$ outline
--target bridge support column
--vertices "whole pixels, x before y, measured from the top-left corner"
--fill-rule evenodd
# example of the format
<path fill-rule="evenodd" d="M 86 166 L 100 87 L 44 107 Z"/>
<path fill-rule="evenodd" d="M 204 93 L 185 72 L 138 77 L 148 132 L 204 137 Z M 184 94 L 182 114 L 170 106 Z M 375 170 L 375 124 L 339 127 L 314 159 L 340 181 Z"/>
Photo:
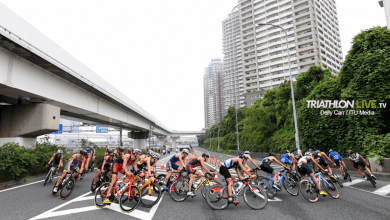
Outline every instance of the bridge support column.
<path fill-rule="evenodd" d="M 26 105 L 18 105 L 0 106 L 0 145 L 10 142 L 18 143 L 28 148 L 36 143 L 36 137 L 42 135 L 57 131 L 59 130 L 60 114 L 60 108 L 58 107 L 47 104 L 30 104 Z"/>
<path fill-rule="evenodd" d="M 156 137 L 157 141 L 159 141 L 159 147 L 162 148 L 164 144 L 164 143 L 167 139 L 167 137 Z"/>
<path fill-rule="evenodd" d="M 170 138 L 172 142 L 172 152 L 174 149 L 175 151 L 177 147 L 176 143 L 176 140 L 180 138 L 178 135 L 177 137 L 171 136 Z"/>
<path fill-rule="evenodd" d="M 128 133 L 128 137 L 134 139 L 133 144 L 134 142 L 134 148 L 142 149 L 146 149 L 147 145 L 147 139 L 149 136 L 150 131 L 142 132 L 135 132 L 133 131 Z"/>

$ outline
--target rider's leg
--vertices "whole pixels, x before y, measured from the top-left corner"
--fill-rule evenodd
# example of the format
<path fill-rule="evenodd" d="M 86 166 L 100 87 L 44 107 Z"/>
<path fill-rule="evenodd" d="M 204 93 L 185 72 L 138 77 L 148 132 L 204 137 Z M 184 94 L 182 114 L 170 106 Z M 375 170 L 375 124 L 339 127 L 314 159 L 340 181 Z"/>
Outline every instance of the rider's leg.
<path fill-rule="evenodd" d="M 202 177 L 203 177 L 203 174 L 201 172 L 197 171 L 194 173 L 196 176 L 194 179 L 195 183 L 197 181 Z"/>
<path fill-rule="evenodd" d="M 165 185 L 169 184 L 168 183 L 168 181 L 170 177 L 172 174 L 172 170 L 169 170 L 168 173 L 165 178 Z"/>
<path fill-rule="evenodd" d="M 101 169 L 97 169 L 96 176 L 95 174 L 94 180 L 94 184 L 95 184 L 97 179 L 100 174 L 101 171 L 99 170 Z"/>
<path fill-rule="evenodd" d="M 320 185 L 315 177 L 314 173 L 311 173 L 310 176 L 313 181 L 318 189 L 318 190 L 322 190 L 321 189 Z"/>
<path fill-rule="evenodd" d="M 194 179 L 194 177 L 192 173 L 191 173 L 188 175 L 190 180 L 189 181 L 188 185 L 189 187 L 189 191 L 191 191 L 192 185 L 192 183 Z"/>
<path fill-rule="evenodd" d="M 365 165 L 365 170 L 369 173 L 367 174 L 371 174 L 371 173 L 370 169 L 366 166 Z"/>
<path fill-rule="evenodd" d="M 277 184 L 277 180 L 278 172 L 275 171 L 273 175 L 274 184 Z"/>
<path fill-rule="evenodd" d="M 232 178 L 227 178 L 226 181 L 228 184 L 228 191 L 229 201 L 232 201 L 232 197 L 231 199 L 232 193 L 232 188 L 233 182 Z"/>
<path fill-rule="evenodd" d="M 55 186 L 58 186 L 60 182 L 64 179 L 67 173 L 67 172 L 65 169 L 64 171 L 58 179 Z"/>
<path fill-rule="evenodd" d="M 112 176 L 112 180 L 110 184 L 110 186 L 107 192 L 107 197 L 110 195 L 113 188 L 114 184 L 116 184 L 118 174 L 117 176 L 117 174 L 113 174 Z"/>
<path fill-rule="evenodd" d="M 328 170 L 328 172 L 331 174 L 329 175 L 333 175 L 333 173 L 328 163 L 327 166 L 326 166 Z"/>

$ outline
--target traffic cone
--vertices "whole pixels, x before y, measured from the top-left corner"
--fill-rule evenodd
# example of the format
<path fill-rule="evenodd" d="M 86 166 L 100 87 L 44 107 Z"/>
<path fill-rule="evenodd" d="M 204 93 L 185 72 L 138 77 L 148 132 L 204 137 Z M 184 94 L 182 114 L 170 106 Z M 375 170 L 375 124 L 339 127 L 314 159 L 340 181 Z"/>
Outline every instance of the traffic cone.
<path fill-rule="evenodd" d="M 218 175 L 215 175 L 215 176 L 214 180 L 217 181 L 218 181 Z"/>
<path fill-rule="evenodd" d="M 174 187 L 174 185 L 172 185 L 171 188 L 171 192 L 175 192 Z"/>
<path fill-rule="evenodd" d="M 160 170 L 165 170 L 164 165 L 164 160 L 162 160 Z"/>

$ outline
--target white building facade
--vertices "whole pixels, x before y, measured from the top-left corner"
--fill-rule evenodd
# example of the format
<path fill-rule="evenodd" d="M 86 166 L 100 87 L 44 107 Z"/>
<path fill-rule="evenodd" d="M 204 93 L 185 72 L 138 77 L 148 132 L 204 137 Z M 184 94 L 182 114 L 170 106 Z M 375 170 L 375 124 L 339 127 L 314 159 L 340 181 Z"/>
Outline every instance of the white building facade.
<path fill-rule="evenodd" d="M 221 59 L 212 59 L 207 68 L 206 66 L 203 78 L 204 94 L 204 101 L 205 123 L 205 127 L 209 128 L 213 125 L 220 122 L 223 117 L 223 106 L 224 102 L 223 89 L 223 67 Z"/>
<path fill-rule="evenodd" d="M 340 71 L 343 59 L 337 13 L 335 0 L 238 0 L 240 17 L 241 56 L 243 68 L 243 87 L 246 106 L 252 105 L 255 100 L 263 97 L 264 92 L 268 89 L 278 87 L 279 84 L 290 78 L 289 67 L 287 52 L 287 47 L 290 53 L 291 67 L 294 82 L 298 74 L 306 72 L 311 65 L 320 65 L 324 68 L 330 69 L 334 75 Z M 287 34 L 287 41 L 285 32 L 274 26 L 283 27 Z M 271 24 L 275 26 L 266 25 L 259 26 L 258 23 L 264 23 Z"/>
<path fill-rule="evenodd" d="M 244 89 L 242 69 L 241 48 L 240 21 L 239 17 L 240 17 L 239 7 L 237 5 L 228 16 L 229 17 L 222 22 L 223 36 L 223 54 L 224 88 L 224 115 L 227 113 L 229 106 L 234 106 L 238 108 L 245 106 L 245 99 L 243 95 Z"/>
<path fill-rule="evenodd" d="M 390 29 L 390 0 L 380 0 L 379 3 L 380 7 L 383 7 L 385 11 L 386 20 L 387 24 L 387 28 Z"/>

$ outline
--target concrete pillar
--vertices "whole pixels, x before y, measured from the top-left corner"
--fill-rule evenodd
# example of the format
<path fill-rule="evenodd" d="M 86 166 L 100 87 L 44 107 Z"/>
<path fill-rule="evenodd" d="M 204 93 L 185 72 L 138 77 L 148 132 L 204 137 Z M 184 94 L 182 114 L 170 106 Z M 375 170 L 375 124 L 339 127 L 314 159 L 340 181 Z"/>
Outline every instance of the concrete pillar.
<path fill-rule="evenodd" d="M 146 131 L 147 132 L 136 132 L 132 131 L 128 133 L 128 137 L 133 139 L 134 147 L 135 148 L 142 149 L 146 149 L 147 145 L 147 141 L 146 141 L 149 136 L 150 132 Z"/>
<path fill-rule="evenodd" d="M 162 148 L 164 144 L 164 141 L 168 140 L 167 139 L 167 137 L 155 137 L 158 142 L 159 140 L 159 147 Z"/>
<path fill-rule="evenodd" d="M 179 136 L 175 137 L 171 136 L 170 138 L 172 142 L 172 147 L 171 145 L 172 150 L 175 150 L 177 146 L 176 145 L 176 140 L 180 138 Z"/>
<path fill-rule="evenodd" d="M 14 142 L 24 146 L 29 147 L 36 142 L 36 137 L 42 135 L 57 131 L 58 131 L 59 127 L 60 117 L 60 108 L 58 107 L 47 104 L 30 104 L 26 105 L 17 105 L 1 106 L 0 111 L 0 145 L 9 142 Z"/>

